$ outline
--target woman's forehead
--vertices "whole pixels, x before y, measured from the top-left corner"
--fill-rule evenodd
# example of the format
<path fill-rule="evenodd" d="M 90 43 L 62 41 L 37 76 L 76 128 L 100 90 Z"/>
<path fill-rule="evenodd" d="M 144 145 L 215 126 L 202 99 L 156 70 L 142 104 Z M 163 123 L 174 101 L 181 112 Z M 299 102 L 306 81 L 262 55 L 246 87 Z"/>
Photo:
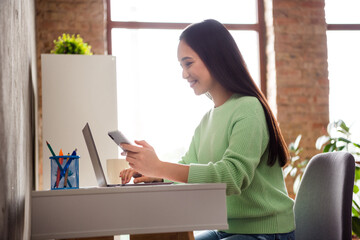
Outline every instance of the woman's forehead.
<path fill-rule="evenodd" d="M 178 59 L 179 61 L 183 61 L 189 59 L 193 59 L 197 57 L 197 56 L 196 52 L 184 41 L 182 39 L 179 43 L 178 48 Z"/>

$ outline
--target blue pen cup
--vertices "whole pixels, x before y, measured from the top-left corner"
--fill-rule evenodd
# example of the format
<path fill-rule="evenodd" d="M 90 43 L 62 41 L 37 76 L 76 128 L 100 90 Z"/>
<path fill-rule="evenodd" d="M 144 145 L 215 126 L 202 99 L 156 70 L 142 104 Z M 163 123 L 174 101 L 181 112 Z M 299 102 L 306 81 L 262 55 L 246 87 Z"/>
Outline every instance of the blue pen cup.
<path fill-rule="evenodd" d="M 69 156 L 64 155 L 64 156 L 50 156 L 51 164 L 51 190 L 68 189 L 79 189 L 79 156 Z"/>

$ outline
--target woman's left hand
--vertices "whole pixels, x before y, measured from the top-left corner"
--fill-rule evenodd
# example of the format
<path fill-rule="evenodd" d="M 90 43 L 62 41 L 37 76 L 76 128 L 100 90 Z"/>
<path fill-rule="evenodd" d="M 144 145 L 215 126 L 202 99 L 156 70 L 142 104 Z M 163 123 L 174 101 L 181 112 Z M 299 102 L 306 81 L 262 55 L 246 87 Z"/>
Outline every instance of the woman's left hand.
<path fill-rule="evenodd" d="M 132 167 L 135 171 L 139 172 L 144 175 L 154 177 L 160 177 L 159 173 L 161 162 L 157 156 L 153 147 L 146 142 L 147 141 L 141 140 L 143 141 L 134 141 L 138 146 L 127 144 L 121 144 L 122 148 L 127 151 L 126 155 L 126 159 L 129 163 L 130 167 Z"/>

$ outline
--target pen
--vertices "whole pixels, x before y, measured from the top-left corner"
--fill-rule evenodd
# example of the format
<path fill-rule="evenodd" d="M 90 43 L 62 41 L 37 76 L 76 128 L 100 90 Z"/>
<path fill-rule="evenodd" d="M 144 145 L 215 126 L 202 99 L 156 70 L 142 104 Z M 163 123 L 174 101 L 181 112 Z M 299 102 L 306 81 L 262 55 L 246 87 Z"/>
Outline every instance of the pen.
<path fill-rule="evenodd" d="M 73 158 L 68 159 L 64 167 L 61 171 L 61 174 L 60 179 L 61 181 L 61 177 L 65 175 L 65 177 L 64 181 L 68 183 L 71 188 L 72 186 L 67 177 L 68 177 L 68 169 L 73 159 Z M 76 153 L 77 149 L 75 149 L 72 153 L 71 157 L 72 156 L 76 156 Z M 66 185 L 64 182 L 64 187 L 66 187 Z"/>
<path fill-rule="evenodd" d="M 60 180 L 61 173 L 62 171 L 61 172 L 59 165 L 57 171 L 56 187 L 57 188 L 58 188 Z M 60 165 L 63 164 L 63 158 L 61 158 L 60 157 L 59 162 Z M 59 156 L 63 156 L 62 148 L 61 150 L 60 148 Z"/>
<path fill-rule="evenodd" d="M 65 189 L 67 185 L 68 173 L 68 169 L 66 169 L 66 171 L 64 179 L 64 187 Z M 69 158 L 67 158 L 67 164 L 69 162 Z M 68 157 L 70 154 L 71 153 L 68 153 Z M 65 166 L 66 168 L 66 165 Z M 65 171 L 65 168 L 64 169 Z"/>
<path fill-rule="evenodd" d="M 67 171 L 70 164 L 73 159 L 72 157 L 69 161 L 68 160 L 65 166 L 64 167 L 62 176 L 63 175 L 64 175 L 66 171 Z M 71 156 L 76 156 L 77 149 L 76 149 L 72 152 Z"/>

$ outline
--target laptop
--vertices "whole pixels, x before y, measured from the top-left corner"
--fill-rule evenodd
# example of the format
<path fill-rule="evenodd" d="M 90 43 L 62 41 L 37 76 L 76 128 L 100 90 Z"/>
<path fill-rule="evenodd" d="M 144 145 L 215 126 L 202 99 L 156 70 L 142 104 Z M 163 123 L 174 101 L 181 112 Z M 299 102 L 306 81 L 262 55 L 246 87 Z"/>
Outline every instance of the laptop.
<path fill-rule="evenodd" d="M 108 184 L 104 173 L 98 153 L 96 147 L 90 128 L 89 124 L 87 122 L 86 124 L 82 131 L 84 136 L 85 141 L 88 149 L 91 160 L 99 187 L 105 187 L 126 186 L 134 186 L 155 185 L 170 184 L 173 182 L 154 182 L 148 183 L 126 184 Z"/>

